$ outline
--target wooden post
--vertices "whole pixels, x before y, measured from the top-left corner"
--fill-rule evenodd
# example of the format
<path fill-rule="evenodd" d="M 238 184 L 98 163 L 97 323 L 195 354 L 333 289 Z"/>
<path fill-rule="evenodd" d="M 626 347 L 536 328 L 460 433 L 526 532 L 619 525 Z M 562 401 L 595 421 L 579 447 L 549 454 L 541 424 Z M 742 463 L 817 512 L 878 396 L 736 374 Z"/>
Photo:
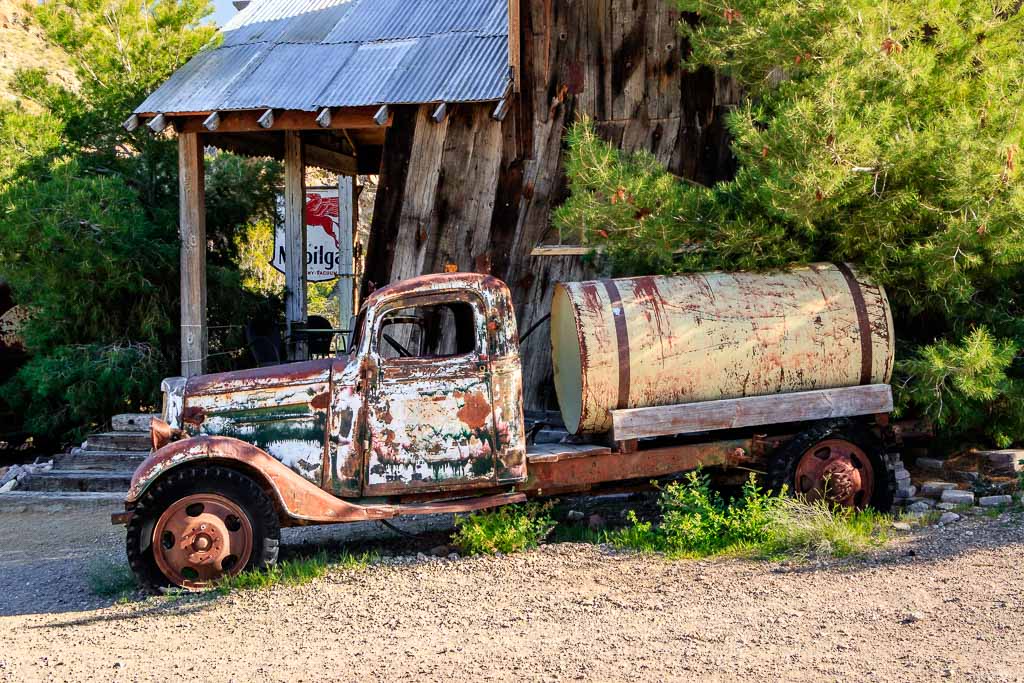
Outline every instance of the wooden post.
<path fill-rule="evenodd" d="M 305 194 L 303 149 L 300 133 L 295 131 L 286 131 L 284 135 L 285 197 L 286 290 L 286 315 L 287 335 L 289 339 L 288 352 L 290 360 L 306 360 L 308 356 L 308 346 L 304 338 L 296 339 L 297 328 L 304 327 L 307 321 L 307 273 L 306 254 L 307 250 L 305 216 Z"/>
<path fill-rule="evenodd" d="M 204 167 L 203 148 L 199 133 L 183 133 L 178 136 L 179 160 L 179 190 L 181 255 L 180 259 L 181 317 L 181 374 L 186 377 L 205 373 L 208 345 L 206 311 L 206 241 Z"/>
<path fill-rule="evenodd" d="M 509 64 L 512 71 L 514 93 L 519 93 L 521 82 L 521 43 L 520 0 L 508 0 L 508 38 Z"/>
<path fill-rule="evenodd" d="M 348 350 L 351 337 L 350 322 L 354 312 L 354 274 L 353 251 L 354 217 L 354 176 L 338 176 L 339 194 L 339 231 L 338 272 L 339 328 L 350 331 L 345 337 L 345 350 Z"/>

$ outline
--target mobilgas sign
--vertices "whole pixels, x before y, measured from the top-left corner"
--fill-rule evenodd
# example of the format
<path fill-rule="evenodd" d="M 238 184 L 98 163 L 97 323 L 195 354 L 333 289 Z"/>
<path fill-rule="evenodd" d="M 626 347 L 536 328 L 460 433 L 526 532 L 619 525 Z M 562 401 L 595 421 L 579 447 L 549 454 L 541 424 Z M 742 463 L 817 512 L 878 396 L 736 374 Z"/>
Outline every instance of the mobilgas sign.
<path fill-rule="evenodd" d="M 338 188 L 307 188 L 305 210 L 307 234 L 306 264 L 307 268 L 307 281 L 312 282 L 321 282 L 336 279 L 339 273 L 338 243 L 339 211 Z M 277 270 L 284 273 L 287 256 L 285 229 L 283 225 L 279 225 L 275 231 L 274 255 L 270 264 Z"/>

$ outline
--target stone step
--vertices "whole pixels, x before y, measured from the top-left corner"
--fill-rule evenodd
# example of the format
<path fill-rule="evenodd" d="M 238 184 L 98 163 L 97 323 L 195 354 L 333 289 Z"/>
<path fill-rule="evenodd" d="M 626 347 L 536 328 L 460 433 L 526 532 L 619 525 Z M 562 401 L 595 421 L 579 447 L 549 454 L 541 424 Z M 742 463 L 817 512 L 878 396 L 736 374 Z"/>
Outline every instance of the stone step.
<path fill-rule="evenodd" d="M 67 453 L 54 456 L 53 465 L 55 470 L 80 470 L 122 472 L 131 473 L 149 455 L 149 451 L 93 451 L 78 449 L 73 449 L 71 453 Z"/>
<path fill-rule="evenodd" d="M 994 474 L 1009 476 L 1013 476 L 1018 474 L 1024 472 L 1024 450 L 1014 449 L 1003 449 L 1005 450 L 985 451 L 979 451 L 978 454 L 982 460 L 986 462 Z"/>
<path fill-rule="evenodd" d="M 131 473 L 125 472 L 108 472 L 81 470 L 54 470 L 49 472 L 35 473 L 27 476 L 18 483 L 17 491 L 73 492 L 102 492 L 125 493 L 129 489 L 131 480 Z"/>
<path fill-rule="evenodd" d="M 84 450 L 99 451 L 125 450 L 148 451 L 151 446 L 150 435 L 145 432 L 116 431 L 89 435 L 83 446 Z"/>
<path fill-rule="evenodd" d="M 124 510 L 124 492 L 49 492 L 16 490 L 11 492 L 0 494 L 0 514 L 13 513 L 52 513 L 100 510 L 114 512 Z"/>
<path fill-rule="evenodd" d="M 116 432 L 144 432 L 148 433 L 150 428 L 150 421 L 157 416 L 153 414 L 138 414 L 130 413 L 115 415 L 112 419 L 112 430 Z"/>

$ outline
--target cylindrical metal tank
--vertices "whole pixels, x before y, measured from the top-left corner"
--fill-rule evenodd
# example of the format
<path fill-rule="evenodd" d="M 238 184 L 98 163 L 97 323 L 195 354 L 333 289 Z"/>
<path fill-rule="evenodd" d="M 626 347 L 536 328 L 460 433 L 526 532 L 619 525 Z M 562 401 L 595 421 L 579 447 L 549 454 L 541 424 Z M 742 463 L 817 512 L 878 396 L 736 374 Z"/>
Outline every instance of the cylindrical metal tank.
<path fill-rule="evenodd" d="M 706 273 L 676 276 L 655 276 L 557 284 L 552 301 L 551 330 L 555 388 L 568 432 L 577 434 L 606 432 L 611 426 L 610 410 L 889 382 L 895 351 L 891 312 L 884 290 L 845 264 L 816 264 L 774 273 Z"/>

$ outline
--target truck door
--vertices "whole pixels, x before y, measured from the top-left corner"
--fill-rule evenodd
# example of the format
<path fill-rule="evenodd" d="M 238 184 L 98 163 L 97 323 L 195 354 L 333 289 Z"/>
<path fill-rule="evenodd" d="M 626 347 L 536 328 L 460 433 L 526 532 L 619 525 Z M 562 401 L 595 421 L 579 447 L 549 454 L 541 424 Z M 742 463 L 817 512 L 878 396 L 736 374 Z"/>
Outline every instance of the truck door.
<path fill-rule="evenodd" d="M 490 373 L 483 302 L 470 291 L 408 297 L 383 310 L 374 322 L 370 344 L 371 373 L 367 409 L 370 446 L 366 454 L 365 495 L 380 495 L 493 486 L 496 481 L 494 428 Z"/>

